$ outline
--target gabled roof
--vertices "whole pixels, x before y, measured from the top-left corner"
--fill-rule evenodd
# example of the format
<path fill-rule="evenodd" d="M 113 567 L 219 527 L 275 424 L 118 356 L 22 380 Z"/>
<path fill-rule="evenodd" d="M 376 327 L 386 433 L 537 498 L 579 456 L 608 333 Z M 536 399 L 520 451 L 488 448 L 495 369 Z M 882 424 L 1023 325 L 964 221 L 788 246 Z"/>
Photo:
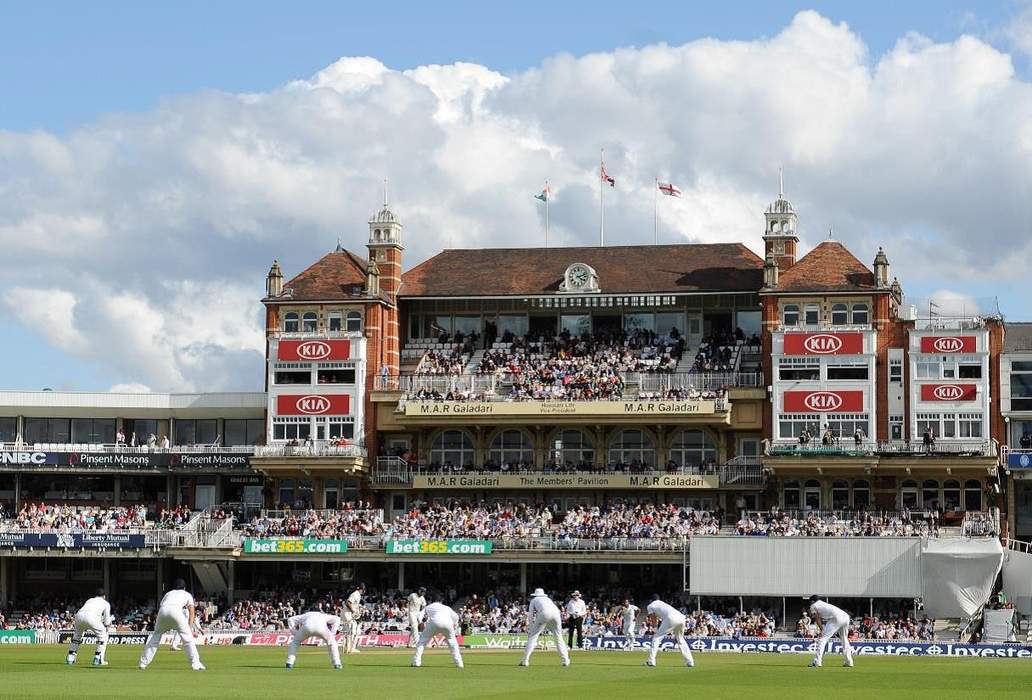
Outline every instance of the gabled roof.
<path fill-rule="evenodd" d="M 851 291 L 864 292 L 877 290 L 874 273 L 851 253 L 841 242 L 827 240 L 822 242 L 788 269 L 780 274 L 778 286 L 775 292 L 802 292 Z"/>
<path fill-rule="evenodd" d="M 367 262 L 361 257 L 347 250 L 339 249 L 324 256 L 305 270 L 284 284 L 284 299 L 295 301 L 337 300 L 364 295 Z"/>
<path fill-rule="evenodd" d="M 601 293 L 665 293 L 708 291 L 757 291 L 762 285 L 762 259 L 740 243 L 595 247 L 488 249 L 461 249 L 445 250 L 405 273 L 400 293 L 401 297 L 460 297 L 538 295 L 557 292 L 567 269 L 573 263 L 587 264 L 597 272 Z"/>

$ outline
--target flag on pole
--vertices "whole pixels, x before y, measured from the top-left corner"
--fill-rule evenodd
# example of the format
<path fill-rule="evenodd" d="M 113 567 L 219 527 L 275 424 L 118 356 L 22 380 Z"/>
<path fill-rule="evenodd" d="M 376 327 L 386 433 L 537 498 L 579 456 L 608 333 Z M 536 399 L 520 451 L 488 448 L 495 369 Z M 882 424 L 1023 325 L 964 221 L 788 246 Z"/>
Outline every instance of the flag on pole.
<path fill-rule="evenodd" d="M 681 190 L 672 183 L 658 183 L 658 188 L 661 193 L 668 196 L 681 197 Z"/>
<path fill-rule="evenodd" d="M 600 169 L 602 183 L 608 183 L 610 187 L 615 187 L 615 179 L 609 176 L 606 170 L 603 161 L 601 164 L 601 171 Z"/>
<path fill-rule="evenodd" d="M 548 202 L 551 198 L 551 192 L 550 188 L 546 183 L 546 185 L 540 194 L 534 195 L 535 199 L 536 199 L 542 202 Z"/>

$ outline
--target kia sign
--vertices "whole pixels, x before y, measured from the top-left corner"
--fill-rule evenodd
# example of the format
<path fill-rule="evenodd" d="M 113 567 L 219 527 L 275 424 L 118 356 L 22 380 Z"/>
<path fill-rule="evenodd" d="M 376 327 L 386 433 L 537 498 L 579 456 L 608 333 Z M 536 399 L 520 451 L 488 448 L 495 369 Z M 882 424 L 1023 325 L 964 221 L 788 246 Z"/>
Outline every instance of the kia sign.
<path fill-rule="evenodd" d="M 276 397 L 276 415 L 348 415 L 350 411 L 350 396 L 346 394 L 324 395 L 309 394 L 311 395 L 281 395 Z"/>
<path fill-rule="evenodd" d="M 858 332 L 850 332 L 848 333 L 785 333 L 784 338 L 784 355 L 854 355 L 863 354 L 863 334 Z"/>
<path fill-rule="evenodd" d="M 920 349 L 922 353 L 935 354 L 970 353 L 977 352 L 976 336 L 925 336 L 920 339 Z"/>
<path fill-rule="evenodd" d="M 305 362 L 350 360 L 350 340 L 281 340 L 278 345 L 277 354 L 277 359 L 283 361 L 300 361 Z"/>
<path fill-rule="evenodd" d="M 923 384 L 920 389 L 920 395 L 921 401 L 934 402 L 975 401 L 977 397 L 977 385 L 973 384 Z"/>
<path fill-rule="evenodd" d="M 793 413 L 858 413 L 864 411 L 864 391 L 785 391 L 783 397 L 783 411 Z"/>

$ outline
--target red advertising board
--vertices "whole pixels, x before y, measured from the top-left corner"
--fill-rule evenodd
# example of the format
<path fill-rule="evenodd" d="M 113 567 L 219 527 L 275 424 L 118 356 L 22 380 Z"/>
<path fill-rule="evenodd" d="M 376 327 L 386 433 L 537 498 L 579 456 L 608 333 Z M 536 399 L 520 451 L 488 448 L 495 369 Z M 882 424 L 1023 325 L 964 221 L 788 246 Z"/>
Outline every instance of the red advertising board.
<path fill-rule="evenodd" d="M 276 397 L 276 415 L 346 415 L 350 413 L 350 395 L 333 395 L 305 394 L 303 395 L 281 395 Z"/>
<path fill-rule="evenodd" d="M 791 413 L 859 413 L 864 411 L 864 392 L 856 389 L 851 391 L 784 391 L 783 411 Z"/>
<path fill-rule="evenodd" d="M 863 353 L 863 334 L 858 332 L 829 332 L 827 333 L 785 333 L 784 338 L 784 354 L 789 355 L 857 355 Z"/>
<path fill-rule="evenodd" d="M 920 339 L 920 349 L 922 353 L 937 354 L 964 353 L 972 353 L 976 352 L 976 337 L 968 335 L 959 335 L 957 336 L 925 336 Z"/>
<path fill-rule="evenodd" d="M 934 402 L 971 401 L 975 401 L 977 397 L 977 385 L 973 384 L 925 384 L 920 386 L 920 396 L 922 401 Z"/>
<path fill-rule="evenodd" d="M 350 340 L 281 340 L 278 345 L 277 352 L 277 359 L 283 361 L 337 361 L 350 359 Z"/>

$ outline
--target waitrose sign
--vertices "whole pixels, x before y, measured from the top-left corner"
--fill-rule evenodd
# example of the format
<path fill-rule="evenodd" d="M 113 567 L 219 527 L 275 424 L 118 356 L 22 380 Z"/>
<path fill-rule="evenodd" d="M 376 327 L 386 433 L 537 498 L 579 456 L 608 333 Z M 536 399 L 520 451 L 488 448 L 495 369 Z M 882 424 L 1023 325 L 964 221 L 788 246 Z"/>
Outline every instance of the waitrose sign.
<path fill-rule="evenodd" d="M 386 554 L 404 554 L 415 555 L 432 554 L 455 555 L 487 555 L 492 553 L 492 542 L 488 540 L 464 540 L 454 539 L 436 540 L 414 539 L 401 539 L 386 541 Z"/>
<path fill-rule="evenodd" d="M 248 554 L 336 554 L 348 552 L 348 544 L 346 540 L 336 539 L 270 538 L 266 539 L 245 538 L 243 542 L 243 553 Z"/>

